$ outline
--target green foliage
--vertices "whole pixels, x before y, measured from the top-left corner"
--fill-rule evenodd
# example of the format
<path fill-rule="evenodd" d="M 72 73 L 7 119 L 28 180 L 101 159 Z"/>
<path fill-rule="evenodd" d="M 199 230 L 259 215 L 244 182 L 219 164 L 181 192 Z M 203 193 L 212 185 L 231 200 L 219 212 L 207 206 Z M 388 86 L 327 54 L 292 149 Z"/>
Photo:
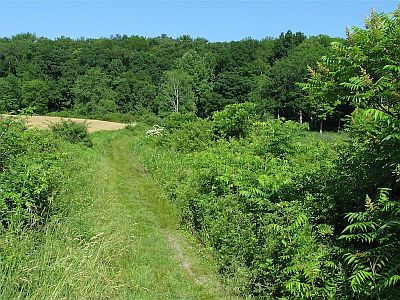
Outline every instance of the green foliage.
<path fill-rule="evenodd" d="M 347 193 L 343 192 L 343 196 L 350 200 L 343 211 L 346 215 L 347 223 L 340 238 L 346 240 L 349 248 L 344 257 L 351 271 L 349 280 L 354 294 L 373 299 L 390 299 L 399 293 L 398 269 L 399 263 L 399 241 L 398 237 L 399 211 L 398 199 L 399 191 L 397 170 L 398 166 L 400 141 L 397 137 L 399 133 L 399 121 L 391 115 L 376 109 L 358 109 L 352 116 L 351 134 L 353 138 L 346 152 L 346 160 L 342 163 L 344 176 L 347 180 Z M 372 200 L 369 195 L 378 194 L 376 200 Z M 349 187 L 354 191 L 348 193 Z"/>
<path fill-rule="evenodd" d="M 212 143 L 213 134 L 212 125 L 210 121 L 199 118 L 193 113 L 183 114 L 173 113 L 164 119 L 162 123 L 164 130 L 161 137 L 156 137 L 156 145 L 165 147 L 176 151 L 185 153 L 204 150 L 206 148 Z"/>
<path fill-rule="evenodd" d="M 206 117 L 209 112 L 207 110 L 208 102 L 212 99 L 213 85 L 212 83 L 214 75 L 214 69 L 215 59 L 211 53 L 207 53 L 203 56 L 200 56 L 197 52 L 192 50 L 184 54 L 177 62 L 177 67 L 181 70 L 187 72 L 191 76 L 193 80 L 193 84 L 192 89 L 194 93 L 195 97 L 195 101 L 196 107 L 200 110 L 196 112 L 199 116 Z"/>
<path fill-rule="evenodd" d="M 27 107 L 31 106 L 35 108 L 35 112 L 39 114 L 47 113 L 50 97 L 49 92 L 50 92 L 48 83 L 41 80 L 36 79 L 24 83 L 22 86 L 21 96 L 22 94 L 22 106 Z"/>
<path fill-rule="evenodd" d="M 78 78 L 73 88 L 73 92 L 75 96 L 77 109 L 84 114 L 114 112 L 116 111 L 115 94 L 109 87 L 109 80 L 105 74 L 98 68 L 93 68 L 87 70 L 86 74 Z"/>
<path fill-rule="evenodd" d="M 226 43 L 213 43 L 185 36 L 175 39 L 163 36 L 152 39 L 133 37 L 74 41 L 66 39 L 51 41 L 28 34 L 0 40 L 0 112 L 8 112 L 33 107 L 39 112 L 66 109 L 86 115 L 117 118 L 122 113 L 139 114 L 155 123 L 160 123 L 154 114 L 166 116 L 162 124 L 165 128 L 161 135 L 148 137 L 136 145 L 136 155 L 144 157 L 148 167 L 180 210 L 182 222 L 191 228 L 204 243 L 214 249 L 219 260 L 221 273 L 233 281 L 241 292 L 262 299 L 395 299 L 399 293 L 399 254 L 400 142 L 399 54 L 400 13 L 398 8 L 393 14 L 379 14 L 374 11 L 366 21 L 365 29 L 354 28 L 348 32 L 347 42 L 335 41 L 327 49 L 328 37 L 305 38 L 301 33 L 286 32 L 277 39 L 253 40 Z M 51 206 L 51 200 L 56 186 L 58 150 L 53 136 L 26 130 L 24 124 L 7 119 L 0 122 L 0 194 L 1 222 L 4 227 L 42 219 Z M 261 116 L 272 114 L 296 119 L 304 114 L 313 121 L 323 121 L 349 114 L 346 139 L 318 136 L 305 132 L 306 127 L 284 119 L 260 121 Z M 87 139 L 86 130 L 62 123 L 56 134 L 73 141 Z M 306 74 L 306 64 L 310 75 L 308 81 L 296 85 Z M 317 63 L 312 63 L 320 54 L 327 54 Z M 367 196 L 365 209 L 365 196 L 378 194 L 376 201 Z M 202 117 L 212 116 L 211 120 L 197 118 Z M 255 103 L 244 103 L 249 99 Z"/>
<path fill-rule="evenodd" d="M 280 158 L 284 158 L 288 155 L 295 153 L 298 146 L 295 139 L 302 135 L 307 128 L 307 124 L 301 125 L 298 123 L 292 121 L 284 122 L 278 119 L 272 119 L 265 122 L 259 122 L 255 123 L 251 134 L 251 138 L 253 141 L 253 146 L 255 150 L 255 154 L 259 156 L 264 156 L 270 154 Z"/>
<path fill-rule="evenodd" d="M 81 143 L 89 147 L 93 147 L 93 143 L 87 129 L 87 124 L 83 123 L 79 123 L 68 120 L 64 120 L 60 122 L 55 123 L 50 126 L 51 131 L 58 137 L 71 143 Z"/>
<path fill-rule="evenodd" d="M 356 293 L 368 296 L 372 298 L 391 299 L 400 293 L 400 240 L 399 236 L 400 226 L 400 204 L 398 200 L 390 199 L 389 193 L 389 189 L 381 189 L 375 202 L 367 195 L 365 203 L 365 210 L 360 212 L 352 212 L 345 214 L 349 224 L 343 231 L 341 238 L 351 242 L 356 245 L 355 250 L 346 254 L 345 258 L 352 270 L 350 278 L 352 288 Z"/>
<path fill-rule="evenodd" d="M 33 226 L 38 222 L 42 222 L 52 210 L 52 200 L 59 184 L 59 173 L 58 162 L 61 158 L 61 153 L 56 141 L 52 136 L 41 131 L 27 130 L 23 122 L 9 118 L 8 119 L 0 118 L 0 224 L 5 228 L 13 227 L 18 228 L 22 226 Z"/>
<path fill-rule="evenodd" d="M 21 151 L 20 146 L 20 138 L 21 132 L 26 130 L 24 122 L 22 120 L 16 121 L 11 118 L 6 118 L 0 117 L 1 124 L 0 131 L 0 136 L 2 141 L 3 141 L 0 145 L 0 170 L 4 171 L 8 165 L 13 160 L 13 156 Z"/>
<path fill-rule="evenodd" d="M 184 71 L 180 70 L 172 70 L 170 71 L 166 71 L 164 74 L 162 83 L 158 97 L 159 105 L 159 110 L 165 113 L 171 111 L 176 113 L 180 113 L 195 112 L 196 108 L 195 103 L 195 95 L 193 89 L 194 82 L 193 81 L 193 77 Z"/>
<path fill-rule="evenodd" d="M 363 108 L 374 108 L 398 117 L 400 99 L 399 92 L 399 73 L 398 66 L 400 61 L 397 53 L 400 28 L 399 24 L 400 10 L 398 9 L 392 14 L 379 14 L 373 11 L 365 23 L 366 29 L 354 28 L 347 33 L 347 43 L 332 42 L 332 55 L 323 58 L 319 64 L 317 70 L 310 69 L 311 78 L 302 86 L 310 95 L 310 99 L 315 99 L 316 103 L 325 103 L 330 109 L 322 109 L 328 113 L 341 101 L 346 100 L 355 106 Z"/>
<path fill-rule="evenodd" d="M 318 72 L 309 67 L 309 71 L 310 77 L 306 83 L 300 83 L 299 86 L 308 93 L 308 103 L 311 108 L 311 113 L 313 117 L 320 121 L 324 121 L 333 114 L 335 110 L 341 103 L 340 99 L 340 94 L 331 80 L 324 77 L 329 71 L 325 66 L 319 63 L 318 66 Z"/>
<path fill-rule="evenodd" d="M 344 231 L 340 238 L 348 242 L 345 257 L 351 274 L 348 280 L 354 293 L 358 297 L 374 299 L 391 299 L 399 295 L 399 246 L 398 233 L 399 214 L 398 201 L 400 193 L 398 174 L 400 139 L 399 75 L 398 71 L 399 59 L 398 52 L 400 9 L 391 14 L 379 14 L 373 11 L 365 23 L 365 29 L 354 28 L 348 32 L 347 43 L 332 43 L 332 55 L 324 57 L 316 70 L 310 69 L 310 79 L 302 86 L 309 94 L 310 99 L 323 103 L 322 112 L 329 113 L 341 102 L 346 102 L 358 108 L 351 114 L 349 130 L 351 138 L 347 146 L 341 150 L 340 160 L 336 172 L 336 179 L 331 178 L 331 184 L 336 188 L 329 193 L 335 202 L 335 211 L 345 215 L 348 222 L 338 227 Z M 367 196 L 365 208 L 362 212 L 365 195 L 372 195 L 378 193 L 376 202 Z"/>
<path fill-rule="evenodd" d="M 296 32 L 295 34 L 291 33 L 293 32 L 289 30 L 285 33 L 281 33 L 275 44 L 274 49 L 274 54 L 277 59 L 281 58 L 287 55 L 288 52 L 293 48 L 300 44 L 301 44 L 301 42 L 305 40 L 305 38 L 304 34 L 300 32 Z"/>
<path fill-rule="evenodd" d="M 296 84 L 296 82 L 305 81 L 307 76 L 307 66 L 315 66 L 318 59 L 330 52 L 329 44 L 332 39 L 326 36 L 319 36 L 310 38 L 288 52 L 286 57 L 276 61 L 271 68 L 269 72 L 269 80 L 265 82 L 264 88 L 260 105 L 270 110 L 275 115 L 277 114 L 297 117 L 300 113 L 304 115 L 303 117 L 314 116 L 314 111 L 315 103 L 309 103 L 305 96 L 303 91 Z M 268 103 L 263 102 L 268 99 L 273 99 L 274 107 L 269 107 Z"/>
<path fill-rule="evenodd" d="M 244 103 L 227 105 L 222 111 L 216 112 L 213 115 L 213 121 L 214 131 L 217 137 L 228 139 L 233 137 L 238 138 L 244 137 L 249 134 L 252 124 L 252 123 L 258 119 L 258 115 L 256 109 L 256 105 L 253 103 L 248 102 Z"/>
<path fill-rule="evenodd" d="M 241 103 L 250 100 L 262 108 L 258 113 L 276 113 L 289 119 L 298 118 L 299 109 L 304 110 L 304 119 L 309 118 L 309 113 L 305 108 L 308 104 L 295 82 L 304 80 L 307 64 L 314 65 L 312 60 L 326 51 L 326 37 L 314 37 L 306 38 L 301 32 L 293 33 L 289 31 L 276 38 L 268 38 L 261 40 L 247 38 L 240 41 L 224 42 L 210 42 L 202 38 L 194 39 L 187 36 L 172 38 L 165 36 L 146 38 L 135 36 L 123 36 L 94 39 L 73 39 L 62 37 L 52 40 L 30 34 L 19 34 L 13 37 L 0 39 L 0 112 L 10 113 L 26 107 L 35 107 L 35 113 L 39 114 L 69 110 L 88 116 L 108 117 L 109 114 L 120 113 L 139 115 L 145 111 L 164 117 L 172 111 L 185 112 L 196 112 L 197 116 L 204 118 L 212 116 L 213 112 L 221 110 L 228 104 Z"/>
<path fill-rule="evenodd" d="M 18 109 L 22 107 L 21 100 L 21 87 L 18 78 L 11 74 L 4 78 L 0 78 L 0 112 L 3 113 L 10 112 L 14 112 L 18 110 Z"/>
<path fill-rule="evenodd" d="M 162 121 L 162 126 L 171 132 L 182 128 L 187 126 L 192 122 L 196 121 L 198 119 L 194 113 L 172 113 L 165 117 Z"/>
<path fill-rule="evenodd" d="M 328 299 L 345 296 L 343 267 L 337 260 L 340 250 L 332 244 L 333 226 L 324 222 L 318 187 L 312 189 L 310 184 L 322 179 L 335 158 L 334 142 L 320 142 L 311 135 L 304 135 L 305 126 L 280 120 L 270 120 L 248 124 L 248 135 L 239 139 L 218 139 L 194 148 L 195 136 L 203 134 L 195 129 L 204 121 L 195 120 L 193 115 L 176 115 L 168 120 L 165 131 L 161 137 L 153 137 L 158 146 L 157 150 L 152 150 L 147 143 L 137 150 L 137 155 L 143 155 L 150 169 L 180 209 L 182 222 L 191 228 L 204 243 L 214 248 L 218 255 L 222 274 L 234 281 L 243 294 L 251 294 L 260 298 L 305 299 Z M 215 128 L 216 121 L 212 121 L 211 128 Z"/>

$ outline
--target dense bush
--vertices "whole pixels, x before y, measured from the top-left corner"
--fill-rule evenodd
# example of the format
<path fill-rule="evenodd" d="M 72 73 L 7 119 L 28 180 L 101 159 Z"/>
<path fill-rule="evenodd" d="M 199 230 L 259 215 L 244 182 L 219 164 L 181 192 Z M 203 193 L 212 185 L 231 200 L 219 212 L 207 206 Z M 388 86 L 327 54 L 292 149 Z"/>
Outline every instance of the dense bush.
<path fill-rule="evenodd" d="M 152 151 L 143 151 L 147 163 L 181 211 L 182 222 L 188 225 L 204 243 L 214 248 L 218 255 L 222 273 L 235 281 L 236 286 L 244 293 L 265 299 L 395 299 L 399 292 L 399 256 L 400 242 L 398 238 L 400 181 L 399 170 L 400 129 L 398 117 L 375 109 L 358 109 L 352 114 L 348 133 L 343 140 L 330 134 L 328 139 L 306 132 L 306 126 L 291 121 L 269 120 L 262 122 L 249 122 L 245 135 L 215 137 L 202 147 L 194 148 L 188 146 L 195 136 L 200 134 L 194 125 L 202 120 L 185 116 L 175 117 L 174 125 L 161 136 L 153 139 L 152 143 L 162 147 Z M 222 119 L 211 121 L 210 127 L 214 129 L 223 124 Z"/>
<path fill-rule="evenodd" d="M 162 126 L 167 130 L 171 132 L 176 130 L 181 129 L 188 125 L 189 125 L 194 121 L 198 120 L 198 119 L 194 113 L 172 113 L 165 117 L 162 121 Z"/>
<path fill-rule="evenodd" d="M 0 137 L 2 142 L 0 144 L 0 170 L 3 172 L 8 165 L 9 161 L 13 161 L 13 156 L 19 152 L 20 152 L 20 143 L 19 145 L 20 140 L 18 138 L 23 130 L 25 130 L 25 124 L 21 121 L 16 121 L 10 118 L 0 118 Z"/>
<path fill-rule="evenodd" d="M 345 258 L 351 269 L 352 273 L 350 277 L 352 287 L 357 293 L 367 297 L 386 299 L 396 299 L 400 293 L 400 288 L 398 283 L 400 282 L 400 258 L 399 254 L 400 244 L 400 239 L 399 235 L 400 229 L 400 201 L 390 199 L 390 190 L 386 189 L 381 189 L 375 201 L 367 195 L 365 203 L 365 209 L 362 211 L 346 213 L 349 224 L 344 230 L 341 238 L 353 243 L 355 247 L 352 251 L 346 253 Z"/>
<path fill-rule="evenodd" d="M 181 114 L 173 113 L 163 120 L 162 124 L 164 129 L 162 135 L 154 140 L 155 145 L 161 146 L 180 152 L 184 153 L 203 150 L 211 144 L 213 137 L 212 125 L 210 121 L 196 117 L 195 114 L 190 113 L 186 114 Z"/>
<path fill-rule="evenodd" d="M 253 122 L 259 118 L 259 115 L 256 110 L 256 104 L 250 102 L 228 105 L 221 111 L 215 112 L 213 115 L 213 123 L 215 135 L 219 137 L 228 139 L 234 137 L 238 138 L 246 136 L 249 132 Z"/>
<path fill-rule="evenodd" d="M 299 123 L 291 121 L 285 122 L 281 120 L 269 120 L 266 122 L 258 122 L 253 125 L 253 129 L 251 133 L 251 137 L 253 141 L 253 145 L 256 155 L 261 156 L 270 154 L 282 158 L 295 152 L 297 147 L 297 142 L 299 137 L 305 133 L 300 130 L 303 129 L 307 129 L 307 124 L 301 125 Z"/>
<path fill-rule="evenodd" d="M 212 141 L 193 152 L 190 147 L 182 147 L 184 155 L 178 153 L 173 146 L 178 135 L 189 144 L 196 132 L 195 125 L 199 120 L 173 126 L 174 130 L 165 132 L 163 136 L 151 138 L 160 146 L 156 152 L 145 150 L 148 165 L 158 178 L 181 211 L 182 221 L 194 230 L 201 239 L 217 251 L 223 274 L 235 281 L 242 292 L 268 299 L 315 299 L 344 298 L 346 284 L 339 284 L 344 279 L 344 270 L 340 261 L 342 250 L 334 244 L 334 224 L 329 217 L 324 215 L 333 206 L 320 193 L 334 169 L 337 159 L 337 149 L 342 142 L 325 142 L 305 133 L 305 127 L 293 122 L 284 123 L 280 120 L 271 120 L 249 124 L 247 138 Z"/>
<path fill-rule="evenodd" d="M 351 138 L 348 145 L 341 152 L 335 179 L 330 182 L 331 190 L 322 193 L 332 199 L 334 206 L 331 214 L 346 215 L 346 220 L 338 220 L 337 231 L 344 230 L 341 238 L 348 242 L 343 245 L 348 270 L 350 274 L 349 281 L 354 294 L 363 299 L 392 299 L 400 297 L 400 275 L 399 260 L 400 246 L 398 236 L 400 219 L 399 210 L 400 188 L 399 184 L 400 138 L 400 111 L 399 84 L 400 80 L 398 46 L 400 27 L 400 8 L 390 14 L 380 14 L 373 10 L 370 16 L 365 21 L 365 29 L 354 28 L 348 32 L 347 43 L 332 43 L 332 55 L 322 58 L 316 69 L 310 69 L 310 76 L 306 83 L 302 85 L 309 98 L 323 106 L 330 103 L 337 105 L 346 103 L 358 108 L 352 114 L 350 130 Z"/>
<path fill-rule="evenodd" d="M 222 273 L 236 280 L 236 284 L 244 293 L 264 299 L 397 299 L 400 292 L 400 243 L 399 239 L 400 159 L 399 59 L 398 50 L 400 10 L 388 15 L 373 13 L 366 20 L 366 28 L 349 30 L 347 43 L 332 43 L 332 55 L 323 57 L 315 69 L 310 68 L 310 78 L 300 86 L 304 89 L 321 124 L 338 107 L 344 105 L 358 107 L 349 118 L 348 135 L 345 140 L 317 138 L 306 132 L 299 124 L 277 120 L 258 122 L 254 105 L 250 103 L 228 105 L 224 110 L 214 113 L 212 123 L 215 139 L 203 150 L 181 154 L 168 146 L 155 152 L 144 151 L 149 166 L 181 210 L 182 220 L 192 228 L 204 242 L 214 248 L 220 261 Z M 182 141 L 193 132 L 179 130 Z M 166 140 L 175 132 L 166 132 L 162 139 Z M 184 127 L 191 128 L 187 121 Z"/>
<path fill-rule="evenodd" d="M 0 222 L 5 227 L 33 224 L 44 219 L 51 209 L 51 202 L 59 182 L 59 172 L 58 163 L 61 157 L 61 152 L 57 143 L 53 136 L 42 131 L 34 130 L 28 130 L 22 121 L 16 120 L 9 118 L 0 118 L 0 162 L 1 166 L 0 173 Z"/>
<path fill-rule="evenodd" d="M 79 123 L 68 120 L 64 120 L 57 123 L 51 124 L 50 128 L 55 135 L 71 143 L 81 143 L 89 147 L 93 147 L 93 143 L 90 136 L 88 132 L 87 125 L 86 123 Z"/>
<path fill-rule="evenodd" d="M 346 241 L 346 250 L 345 259 L 351 274 L 349 279 L 354 292 L 362 297 L 374 299 L 395 299 L 400 292 L 400 259 L 398 254 L 400 250 L 399 230 L 400 218 L 399 202 L 400 196 L 400 176 L 399 172 L 400 150 L 400 123 L 398 119 L 381 111 L 373 109 L 357 110 L 353 113 L 351 130 L 352 138 L 347 148 L 343 152 L 338 169 L 339 182 L 336 186 L 335 198 L 339 200 L 341 197 L 349 200 L 344 202 L 337 201 L 336 211 L 347 217 L 340 227 L 344 231 L 340 238 Z"/>

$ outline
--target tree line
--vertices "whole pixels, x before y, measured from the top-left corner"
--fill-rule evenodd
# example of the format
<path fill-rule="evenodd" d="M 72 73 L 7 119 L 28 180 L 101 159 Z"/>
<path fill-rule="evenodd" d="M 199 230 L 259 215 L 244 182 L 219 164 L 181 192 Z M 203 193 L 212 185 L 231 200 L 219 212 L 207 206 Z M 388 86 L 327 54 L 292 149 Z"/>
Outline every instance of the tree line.
<path fill-rule="evenodd" d="M 302 89 L 295 82 L 304 82 L 308 74 L 307 66 L 316 67 L 315 61 L 330 52 L 330 43 L 338 40 L 324 35 L 307 37 L 303 33 L 287 31 L 276 38 L 255 39 L 247 38 L 240 41 L 224 42 L 210 42 L 202 38 L 192 38 L 186 35 L 175 39 L 164 35 L 153 38 L 121 35 L 95 39 L 74 39 L 63 37 L 53 40 L 28 33 L 0 39 L 0 113 L 10 113 L 29 108 L 38 114 L 67 110 L 82 115 L 104 115 L 108 113 L 141 114 L 149 112 L 162 117 L 172 112 L 195 112 L 198 117 L 210 117 L 214 111 L 221 110 L 227 105 L 249 101 L 254 102 L 262 114 L 301 120 L 321 120 L 332 116 L 336 123 L 348 112 L 345 108 L 337 108 L 334 114 L 329 115 L 315 111 Z"/>

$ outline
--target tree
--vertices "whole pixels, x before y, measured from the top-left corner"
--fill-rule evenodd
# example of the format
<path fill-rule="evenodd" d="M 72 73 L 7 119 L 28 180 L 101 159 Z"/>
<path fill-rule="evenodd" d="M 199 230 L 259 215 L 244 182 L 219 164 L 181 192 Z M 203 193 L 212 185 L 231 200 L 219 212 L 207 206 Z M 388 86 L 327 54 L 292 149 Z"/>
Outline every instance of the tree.
<path fill-rule="evenodd" d="M 238 103 L 227 105 L 222 111 L 218 111 L 213 113 L 213 118 L 214 132 L 216 136 L 222 138 L 229 139 L 233 137 L 238 138 L 242 138 L 249 134 L 251 127 L 258 119 L 258 115 L 256 109 L 256 104 L 249 102 L 243 103 Z"/>
<path fill-rule="evenodd" d="M 318 67 L 317 71 L 310 67 L 308 68 L 310 77 L 306 83 L 299 83 L 298 85 L 308 92 L 306 99 L 310 108 L 310 115 L 320 122 L 320 133 L 322 133 L 323 127 L 323 122 L 330 116 L 334 113 L 336 107 L 341 104 L 341 98 L 338 92 L 334 82 L 328 79 L 327 73 L 329 70 L 322 64 L 318 63 Z"/>
<path fill-rule="evenodd" d="M 246 74 L 242 73 L 240 69 L 236 69 L 238 70 L 221 73 L 216 77 L 215 83 L 215 87 L 214 91 L 219 94 L 223 97 L 223 101 L 218 109 L 221 109 L 227 104 L 246 102 L 251 91 L 252 86 L 252 82 L 250 78 Z"/>
<path fill-rule="evenodd" d="M 207 53 L 203 56 L 200 56 L 196 51 L 192 50 L 185 53 L 177 62 L 177 68 L 189 74 L 193 79 L 193 91 L 195 95 L 196 106 L 197 110 L 197 114 L 203 117 L 207 116 L 210 112 L 207 104 L 211 99 L 213 95 L 214 64 L 215 64 L 213 55 L 211 53 Z"/>
<path fill-rule="evenodd" d="M 190 75 L 183 71 L 179 70 L 172 70 L 164 72 L 163 80 L 160 91 L 158 97 L 161 111 L 173 111 L 177 113 L 182 112 L 196 112 L 195 99 L 195 95 L 193 89 L 193 79 Z"/>
<path fill-rule="evenodd" d="M 16 76 L 10 74 L 4 78 L 0 78 L 0 112 L 3 113 L 16 111 L 21 108 L 21 93 L 20 82 Z"/>
<path fill-rule="evenodd" d="M 113 112 L 117 109 L 115 102 L 115 94 L 109 85 L 109 80 L 106 75 L 102 72 L 100 68 L 92 68 L 87 71 L 85 75 L 79 77 L 76 82 L 73 88 L 73 92 L 75 96 L 75 104 L 78 110 L 86 114 L 91 114 Z"/>
<path fill-rule="evenodd" d="M 332 42 L 332 55 L 323 57 L 318 65 L 317 69 L 309 68 L 310 76 L 307 82 L 301 86 L 307 92 L 312 103 L 331 104 L 336 105 L 343 102 L 362 108 L 374 108 L 400 119 L 400 60 L 398 53 L 400 36 L 399 9 L 393 14 L 379 14 L 373 10 L 365 25 L 366 29 L 356 28 L 347 31 L 347 43 L 337 42 Z M 327 114 L 321 114 L 321 120 Z M 328 115 L 332 109 L 328 109 Z"/>
<path fill-rule="evenodd" d="M 358 107 L 351 116 L 350 131 L 352 135 L 340 166 L 350 166 L 341 170 L 341 176 L 346 180 L 345 189 L 354 191 L 348 194 L 356 199 L 348 198 L 344 190 L 341 197 L 351 204 L 346 216 L 349 225 L 344 229 L 342 238 L 348 241 L 348 250 L 345 259 L 350 269 L 350 284 L 356 294 L 373 299 L 392 299 L 399 295 L 400 274 L 399 263 L 400 244 L 399 237 L 400 211 L 399 207 L 400 191 L 399 183 L 400 139 L 400 60 L 399 52 L 400 36 L 400 6 L 393 14 L 379 14 L 373 10 L 370 16 L 365 23 L 365 29 L 355 28 L 348 30 L 346 43 L 332 42 L 332 54 L 322 59 L 317 69 L 310 69 L 310 78 L 303 86 L 310 98 L 329 104 L 340 102 L 346 102 Z M 363 192 L 368 194 L 375 193 L 379 194 L 375 202 L 367 195 L 364 210 L 360 211 L 362 206 L 360 199 Z"/>
<path fill-rule="evenodd" d="M 377 299 L 394 299 L 400 292 L 400 257 L 399 253 L 400 245 L 400 238 L 399 234 L 400 228 L 400 205 L 399 201 L 389 199 L 389 190 L 383 189 L 379 191 L 377 200 L 373 200 L 368 196 L 366 197 L 365 210 L 361 212 L 352 212 L 345 215 L 350 224 L 344 230 L 340 238 L 356 243 L 357 247 L 356 251 L 346 254 L 346 260 L 352 268 L 351 285 L 355 292 Z"/>
<path fill-rule="evenodd" d="M 286 33 L 281 33 L 278 39 L 276 39 L 274 47 L 274 53 L 275 59 L 280 59 L 286 56 L 290 50 L 291 49 L 302 43 L 306 38 L 303 33 L 297 31 L 294 35 L 289 29 Z"/>
<path fill-rule="evenodd" d="M 24 108 L 29 107 L 34 107 L 34 111 L 39 114 L 47 113 L 48 109 L 48 105 L 50 98 L 50 89 L 48 83 L 44 81 L 37 79 L 25 82 L 22 86 L 22 105 Z"/>
<path fill-rule="evenodd" d="M 298 46 L 289 51 L 286 57 L 276 61 L 271 68 L 268 83 L 266 87 L 265 96 L 268 99 L 274 99 L 276 102 L 276 109 L 279 110 L 279 114 L 289 118 L 298 118 L 302 124 L 303 114 L 310 115 L 310 110 L 313 106 L 308 104 L 304 92 L 295 83 L 305 81 L 308 75 L 307 70 L 307 65 L 315 66 L 315 62 L 330 51 L 329 44 L 330 38 L 326 36 L 319 36 L 306 39 Z M 275 115 L 278 112 L 274 111 Z"/>

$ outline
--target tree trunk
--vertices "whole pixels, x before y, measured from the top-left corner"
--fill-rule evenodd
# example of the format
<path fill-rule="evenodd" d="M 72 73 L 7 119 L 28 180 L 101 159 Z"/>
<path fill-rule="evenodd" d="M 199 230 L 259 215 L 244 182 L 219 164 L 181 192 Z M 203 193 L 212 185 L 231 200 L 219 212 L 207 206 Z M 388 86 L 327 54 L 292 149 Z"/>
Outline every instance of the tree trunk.
<path fill-rule="evenodd" d="M 299 115 L 299 120 L 300 124 L 303 124 L 303 114 L 301 109 Z"/>
<path fill-rule="evenodd" d="M 321 120 L 320 123 L 320 130 L 319 131 L 321 135 L 323 131 L 323 120 Z"/>
<path fill-rule="evenodd" d="M 278 107 L 277 114 L 277 119 L 281 118 L 280 117 L 280 112 Z"/>
<path fill-rule="evenodd" d="M 341 121 L 339 118 L 338 127 L 338 132 L 340 132 L 341 128 Z"/>
<path fill-rule="evenodd" d="M 175 78 L 173 78 L 173 86 L 174 100 L 172 102 L 174 109 L 176 113 L 179 113 L 179 102 L 180 98 L 179 85 L 179 81 Z"/>

